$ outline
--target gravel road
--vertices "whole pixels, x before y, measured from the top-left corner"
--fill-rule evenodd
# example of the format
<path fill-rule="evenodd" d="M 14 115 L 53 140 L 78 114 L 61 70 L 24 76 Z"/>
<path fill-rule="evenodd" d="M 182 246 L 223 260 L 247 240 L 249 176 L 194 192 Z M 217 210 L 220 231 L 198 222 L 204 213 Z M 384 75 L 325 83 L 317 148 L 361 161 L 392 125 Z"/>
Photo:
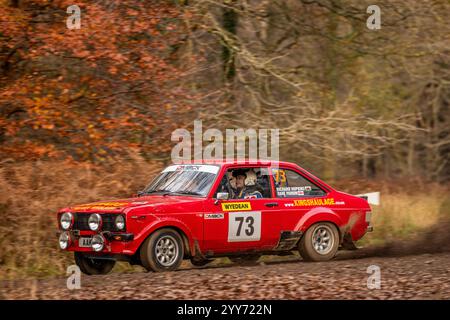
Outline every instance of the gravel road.
<path fill-rule="evenodd" d="M 188 263 L 183 264 L 182 270 L 165 273 L 148 273 L 144 272 L 124 273 L 114 273 L 104 276 L 81 276 L 81 290 L 67 290 L 65 277 L 38 280 L 0 281 L 0 299 L 450 299 L 450 253 L 426 254 L 390 257 L 365 256 L 362 250 L 354 252 L 340 252 L 335 260 L 329 262 L 311 263 L 302 262 L 297 256 L 276 257 L 275 261 L 260 263 L 252 267 L 234 265 L 230 263 L 214 264 L 200 268 L 193 267 Z M 367 268 L 372 265 L 380 266 L 381 276 L 381 289 L 367 289 Z"/>

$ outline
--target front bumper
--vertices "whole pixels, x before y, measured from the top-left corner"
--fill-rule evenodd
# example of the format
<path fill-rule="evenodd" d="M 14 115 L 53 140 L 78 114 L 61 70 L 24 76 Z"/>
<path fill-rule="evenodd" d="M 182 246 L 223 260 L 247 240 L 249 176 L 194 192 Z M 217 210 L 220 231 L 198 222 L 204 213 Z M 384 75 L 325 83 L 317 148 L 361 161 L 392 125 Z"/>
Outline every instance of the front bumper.
<path fill-rule="evenodd" d="M 62 231 L 60 230 L 55 233 L 58 238 L 62 232 L 68 232 L 71 240 L 68 248 L 63 251 L 95 252 L 91 247 L 81 247 L 79 244 L 79 238 L 92 238 L 96 234 L 101 234 L 105 238 L 105 242 L 104 247 L 101 251 L 94 253 L 97 254 L 107 253 L 112 254 L 133 254 L 128 248 L 128 244 L 134 240 L 134 234 L 130 233 L 116 232 L 105 231 L 98 233 L 91 231 L 84 231 L 76 230 Z"/>

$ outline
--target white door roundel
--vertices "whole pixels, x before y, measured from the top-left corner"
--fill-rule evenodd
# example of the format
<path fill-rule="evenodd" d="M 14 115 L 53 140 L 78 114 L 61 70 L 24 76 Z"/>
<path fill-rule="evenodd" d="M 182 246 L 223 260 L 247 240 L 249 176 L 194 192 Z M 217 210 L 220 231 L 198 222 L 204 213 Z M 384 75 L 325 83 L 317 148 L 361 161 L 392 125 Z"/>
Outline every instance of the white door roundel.
<path fill-rule="evenodd" d="M 228 217 L 229 217 L 228 236 L 228 242 L 258 241 L 260 240 L 261 232 L 261 211 L 251 211 L 249 212 L 229 212 Z"/>

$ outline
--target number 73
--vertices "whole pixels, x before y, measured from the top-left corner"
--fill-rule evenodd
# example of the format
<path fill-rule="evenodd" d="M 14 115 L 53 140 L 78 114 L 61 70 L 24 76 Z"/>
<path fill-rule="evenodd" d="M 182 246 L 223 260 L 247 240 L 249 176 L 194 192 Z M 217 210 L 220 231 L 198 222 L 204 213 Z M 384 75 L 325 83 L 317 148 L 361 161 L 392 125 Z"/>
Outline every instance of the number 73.
<path fill-rule="evenodd" d="M 239 223 L 236 234 L 239 238 L 240 234 L 241 236 L 242 226 L 245 220 L 246 225 L 245 232 L 245 234 L 248 236 L 252 236 L 254 232 L 254 218 L 251 216 L 249 216 L 245 218 L 243 217 L 235 217 L 235 221 Z"/>

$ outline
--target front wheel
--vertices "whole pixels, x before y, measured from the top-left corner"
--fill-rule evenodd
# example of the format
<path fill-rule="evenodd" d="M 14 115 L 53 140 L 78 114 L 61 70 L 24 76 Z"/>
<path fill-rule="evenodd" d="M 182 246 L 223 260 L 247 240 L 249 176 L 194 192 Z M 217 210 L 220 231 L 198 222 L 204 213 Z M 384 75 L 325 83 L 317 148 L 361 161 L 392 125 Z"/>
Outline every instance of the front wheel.
<path fill-rule="evenodd" d="M 182 239 L 179 233 L 172 229 L 165 228 L 156 231 L 145 240 L 140 250 L 140 256 L 142 264 L 147 270 L 157 272 L 177 270 L 183 259 L 184 251 Z"/>
<path fill-rule="evenodd" d="M 320 222 L 311 226 L 304 234 L 299 243 L 299 252 L 302 258 L 306 261 L 328 261 L 335 257 L 337 251 L 339 246 L 339 232 L 334 224 L 327 222 Z"/>
<path fill-rule="evenodd" d="M 79 252 L 75 252 L 74 255 L 76 265 L 77 265 L 84 274 L 91 275 L 101 275 L 108 274 L 113 268 L 115 264 L 115 260 L 105 259 L 99 259 L 88 257 L 85 253 Z"/>

